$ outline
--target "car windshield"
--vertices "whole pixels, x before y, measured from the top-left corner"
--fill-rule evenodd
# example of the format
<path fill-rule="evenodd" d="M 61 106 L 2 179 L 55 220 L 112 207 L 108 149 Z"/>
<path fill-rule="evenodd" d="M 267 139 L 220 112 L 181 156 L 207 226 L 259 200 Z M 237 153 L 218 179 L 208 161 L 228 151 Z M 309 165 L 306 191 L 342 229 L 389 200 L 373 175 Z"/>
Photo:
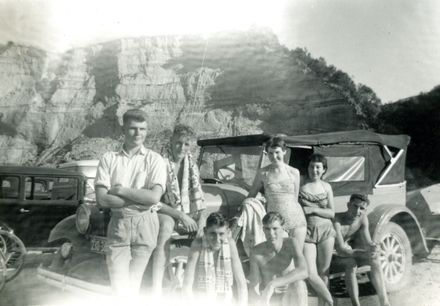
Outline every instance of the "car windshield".
<path fill-rule="evenodd" d="M 200 176 L 205 182 L 209 182 L 211 180 L 216 180 L 225 183 L 237 185 L 247 189 L 251 186 L 255 177 L 260 162 L 262 150 L 262 146 L 232 146 L 222 145 L 220 146 L 206 146 L 202 148 L 202 155 L 200 161 Z"/>

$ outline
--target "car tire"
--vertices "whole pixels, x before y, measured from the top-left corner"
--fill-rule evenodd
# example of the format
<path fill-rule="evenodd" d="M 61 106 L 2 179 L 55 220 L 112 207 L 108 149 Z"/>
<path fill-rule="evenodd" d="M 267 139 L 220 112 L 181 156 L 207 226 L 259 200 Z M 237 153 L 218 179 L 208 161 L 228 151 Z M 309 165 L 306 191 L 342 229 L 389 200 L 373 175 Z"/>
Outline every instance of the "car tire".
<path fill-rule="evenodd" d="M 404 230 L 397 224 L 393 222 L 389 222 L 380 228 L 375 239 L 379 244 L 379 259 L 383 274 L 385 285 L 388 292 L 394 292 L 403 289 L 409 282 L 411 277 L 412 257 L 412 252 L 410 242 Z"/>
<path fill-rule="evenodd" d="M 6 282 L 7 272 L 6 258 L 5 257 L 2 250 L 0 250 L 0 291 L 2 290 Z"/>
<path fill-rule="evenodd" d="M 26 255 L 27 252 L 23 242 L 16 235 L 9 231 L 0 229 L 0 251 L 3 253 L 6 264 L 7 269 L 6 276 L 6 282 L 11 280 L 18 275 L 22 268 L 24 264 Z"/>

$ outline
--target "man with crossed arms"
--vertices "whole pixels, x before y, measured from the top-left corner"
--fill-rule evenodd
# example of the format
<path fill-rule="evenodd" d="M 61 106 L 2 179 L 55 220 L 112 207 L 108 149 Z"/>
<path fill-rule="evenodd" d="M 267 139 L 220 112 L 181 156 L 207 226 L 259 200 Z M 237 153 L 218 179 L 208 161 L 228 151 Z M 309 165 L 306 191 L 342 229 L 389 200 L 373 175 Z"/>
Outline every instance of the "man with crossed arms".
<path fill-rule="evenodd" d="M 111 218 L 107 230 L 106 259 L 112 287 L 117 295 L 125 295 L 131 293 L 138 293 L 146 266 L 153 251 L 156 246 L 159 229 L 159 222 L 157 214 L 157 205 L 166 188 L 166 164 L 159 154 L 145 148 L 143 144 L 147 134 L 146 114 L 142 111 L 133 109 L 126 112 L 123 116 L 123 132 L 125 137 L 122 147 L 119 151 L 105 153 L 101 159 L 98 167 L 95 181 L 96 199 L 100 207 L 111 208 Z"/>

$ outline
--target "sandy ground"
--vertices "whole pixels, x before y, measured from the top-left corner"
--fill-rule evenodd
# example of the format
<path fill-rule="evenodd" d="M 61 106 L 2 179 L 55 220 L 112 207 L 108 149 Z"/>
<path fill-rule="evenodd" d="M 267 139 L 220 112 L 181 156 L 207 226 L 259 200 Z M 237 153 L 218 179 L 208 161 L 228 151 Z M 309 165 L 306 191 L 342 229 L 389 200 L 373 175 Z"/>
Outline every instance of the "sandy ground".
<path fill-rule="evenodd" d="M 440 305 L 440 246 L 436 246 L 428 257 L 422 261 L 417 263 L 414 263 L 412 271 L 412 277 L 411 284 L 406 288 L 390 296 L 392 305 L 409 306 L 435 306 Z"/>
<path fill-rule="evenodd" d="M 6 284 L 5 288 L 0 292 L 0 305 L 3 306 L 53 305 L 62 305 L 64 301 L 72 300 L 75 297 L 70 293 L 62 292 L 58 289 L 45 284 L 36 277 L 36 267 L 42 262 L 50 260 L 50 255 L 29 255 L 26 266 L 17 278 Z M 407 288 L 396 293 L 390 294 L 390 300 L 392 305 L 405 306 L 431 306 L 440 305 L 440 246 L 436 246 L 433 250 L 429 257 L 420 262 L 414 263 L 413 267 L 411 284 Z M 367 306 L 378 305 L 377 296 L 367 296 L 361 298 L 361 304 Z M 336 302 L 338 306 L 346 305 L 350 305 L 349 299 L 340 299 Z"/>

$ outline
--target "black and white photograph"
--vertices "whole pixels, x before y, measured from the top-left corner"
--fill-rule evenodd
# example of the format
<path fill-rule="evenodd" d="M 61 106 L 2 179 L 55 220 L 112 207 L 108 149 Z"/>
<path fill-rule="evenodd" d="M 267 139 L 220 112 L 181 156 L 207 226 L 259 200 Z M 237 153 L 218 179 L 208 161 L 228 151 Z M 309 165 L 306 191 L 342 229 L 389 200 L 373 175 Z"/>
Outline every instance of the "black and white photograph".
<path fill-rule="evenodd" d="M 0 306 L 152 305 L 209 306 L 431 306 L 440 305 L 440 2 L 436 0 L 162 0 L 0 0 Z"/>

